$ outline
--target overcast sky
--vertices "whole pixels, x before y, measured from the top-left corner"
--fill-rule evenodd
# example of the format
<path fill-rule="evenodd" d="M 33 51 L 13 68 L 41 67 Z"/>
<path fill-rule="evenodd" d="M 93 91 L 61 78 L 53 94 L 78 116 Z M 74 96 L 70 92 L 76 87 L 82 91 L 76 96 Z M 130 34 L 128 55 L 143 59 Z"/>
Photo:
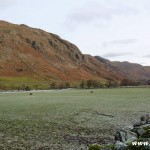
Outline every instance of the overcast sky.
<path fill-rule="evenodd" d="M 57 34 L 63 38 L 77 45 L 81 51 L 85 54 L 98 55 L 113 61 L 127 61 L 144 65 L 150 65 L 150 0 L 0 0 L 0 20 L 4 20 L 12 23 L 19 24 L 26 24 L 32 27 L 40 28 L 49 32 Z"/>

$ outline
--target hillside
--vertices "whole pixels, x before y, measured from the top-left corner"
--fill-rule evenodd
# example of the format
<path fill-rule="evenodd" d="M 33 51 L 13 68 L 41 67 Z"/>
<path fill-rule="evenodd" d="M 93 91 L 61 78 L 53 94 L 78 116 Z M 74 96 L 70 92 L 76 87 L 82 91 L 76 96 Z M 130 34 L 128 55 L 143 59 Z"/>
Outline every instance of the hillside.
<path fill-rule="evenodd" d="M 72 81 L 74 82 L 84 80 L 92 79 L 96 80 L 105 81 L 109 79 L 116 80 L 121 80 L 126 77 L 131 78 L 150 78 L 150 68 L 128 63 L 114 62 L 110 62 L 110 61 L 100 57 L 95 57 L 88 55 L 82 54 L 78 47 L 68 41 L 64 40 L 57 35 L 50 33 L 44 31 L 40 29 L 35 29 L 23 24 L 19 25 L 12 24 L 4 21 L 0 21 L 0 77 L 3 78 L 9 77 L 13 78 L 18 77 L 26 77 L 32 78 L 37 80 L 56 81 Z"/>
<path fill-rule="evenodd" d="M 117 74 L 125 78 L 127 78 L 133 80 L 148 79 L 146 80 L 150 79 L 150 67 L 148 66 L 143 66 L 139 64 L 127 62 L 127 61 L 122 62 L 116 61 L 110 61 L 99 56 L 95 56 L 95 58 L 101 62 L 102 62 L 107 65 L 105 66 L 108 68 L 112 71 L 117 72 Z"/>

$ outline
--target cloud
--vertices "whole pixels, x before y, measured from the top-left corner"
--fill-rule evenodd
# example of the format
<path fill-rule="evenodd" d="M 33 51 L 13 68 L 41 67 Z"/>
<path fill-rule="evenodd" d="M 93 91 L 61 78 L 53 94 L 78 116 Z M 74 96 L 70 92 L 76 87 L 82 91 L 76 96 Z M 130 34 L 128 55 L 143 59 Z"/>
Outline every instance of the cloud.
<path fill-rule="evenodd" d="M 102 56 L 105 58 L 119 57 L 120 56 L 132 55 L 132 53 L 126 52 L 112 52 L 108 53 Z"/>
<path fill-rule="evenodd" d="M 96 22 L 96 21 L 101 22 L 112 19 L 115 16 L 128 15 L 137 14 L 138 10 L 131 6 L 126 4 L 125 2 L 118 0 L 98 0 L 88 0 L 86 4 L 79 8 L 77 8 L 71 11 L 68 16 L 67 19 L 67 21 L 73 24 L 85 23 Z"/>
<path fill-rule="evenodd" d="M 143 57 L 148 58 L 150 58 L 150 54 L 148 55 L 143 56 Z"/>
<path fill-rule="evenodd" d="M 18 0 L 0 0 L 0 8 L 5 8 L 15 4 L 17 1 Z"/>
<path fill-rule="evenodd" d="M 120 40 L 115 40 L 107 42 L 103 42 L 102 45 L 104 47 L 110 46 L 111 45 L 123 45 L 132 44 L 138 41 L 136 40 L 138 39 L 122 39 Z"/>

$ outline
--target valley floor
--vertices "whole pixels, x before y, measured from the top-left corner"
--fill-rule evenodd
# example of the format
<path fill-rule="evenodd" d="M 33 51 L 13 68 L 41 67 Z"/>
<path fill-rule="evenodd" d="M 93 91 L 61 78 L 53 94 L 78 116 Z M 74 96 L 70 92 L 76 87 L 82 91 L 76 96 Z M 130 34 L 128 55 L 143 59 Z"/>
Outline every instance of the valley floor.
<path fill-rule="evenodd" d="M 15 150 L 20 149 L 24 150 L 28 149 L 39 150 L 41 149 L 46 150 L 79 150 L 81 149 L 86 150 L 88 145 L 94 143 L 106 144 L 114 141 L 113 136 L 116 130 L 126 126 L 132 125 L 139 120 L 140 116 L 150 113 L 150 99 L 150 88 L 120 88 L 118 89 L 101 89 L 93 90 L 92 89 L 93 93 L 89 92 L 92 90 L 71 90 L 49 91 L 45 91 L 34 92 L 30 96 L 28 92 L 4 93 L 0 93 L 0 149 L 13 149 Z"/>

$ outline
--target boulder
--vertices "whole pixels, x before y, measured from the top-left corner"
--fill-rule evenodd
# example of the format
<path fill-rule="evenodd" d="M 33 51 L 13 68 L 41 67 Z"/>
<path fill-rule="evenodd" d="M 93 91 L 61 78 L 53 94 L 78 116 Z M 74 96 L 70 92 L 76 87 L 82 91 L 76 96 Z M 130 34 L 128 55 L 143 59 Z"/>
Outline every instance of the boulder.
<path fill-rule="evenodd" d="M 140 122 L 135 123 L 133 126 L 134 127 L 138 127 L 143 125 L 148 124 L 150 123 L 150 114 L 148 114 L 141 116 L 140 121 Z"/>
<path fill-rule="evenodd" d="M 110 146 L 103 146 L 96 144 L 91 145 L 89 148 L 89 150 L 150 150 L 150 114 L 145 114 L 147 115 L 143 115 L 140 119 L 140 122 L 137 123 L 133 125 L 133 127 L 130 126 L 126 127 L 123 129 L 116 131 L 115 138 L 115 144 L 113 144 Z M 137 145 L 133 145 L 132 143 L 134 142 L 137 143 Z M 138 145 L 139 142 L 140 145 Z M 149 144 L 146 144 L 147 143 Z"/>
<path fill-rule="evenodd" d="M 114 146 L 115 150 L 126 150 L 127 146 L 127 145 L 122 142 L 118 141 L 115 143 L 115 148 Z"/>
<path fill-rule="evenodd" d="M 119 141 L 124 143 L 130 139 L 132 138 L 133 139 L 137 139 L 137 134 L 131 131 L 127 130 L 120 130 L 116 132 L 115 137 L 115 141 Z"/>
<path fill-rule="evenodd" d="M 144 122 L 146 124 L 150 123 L 150 114 L 146 114 L 146 115 L 141 116 L 140 120 L 142 121 L 140 122 Z"/>
<path fill-rule="evenodd" d="M 137 133 L 138 137 L 143 135 L 146 131 L 145 132 L 144 128 L 140 127 L 132 129 L 135 130 L 133 131 Z"/>

